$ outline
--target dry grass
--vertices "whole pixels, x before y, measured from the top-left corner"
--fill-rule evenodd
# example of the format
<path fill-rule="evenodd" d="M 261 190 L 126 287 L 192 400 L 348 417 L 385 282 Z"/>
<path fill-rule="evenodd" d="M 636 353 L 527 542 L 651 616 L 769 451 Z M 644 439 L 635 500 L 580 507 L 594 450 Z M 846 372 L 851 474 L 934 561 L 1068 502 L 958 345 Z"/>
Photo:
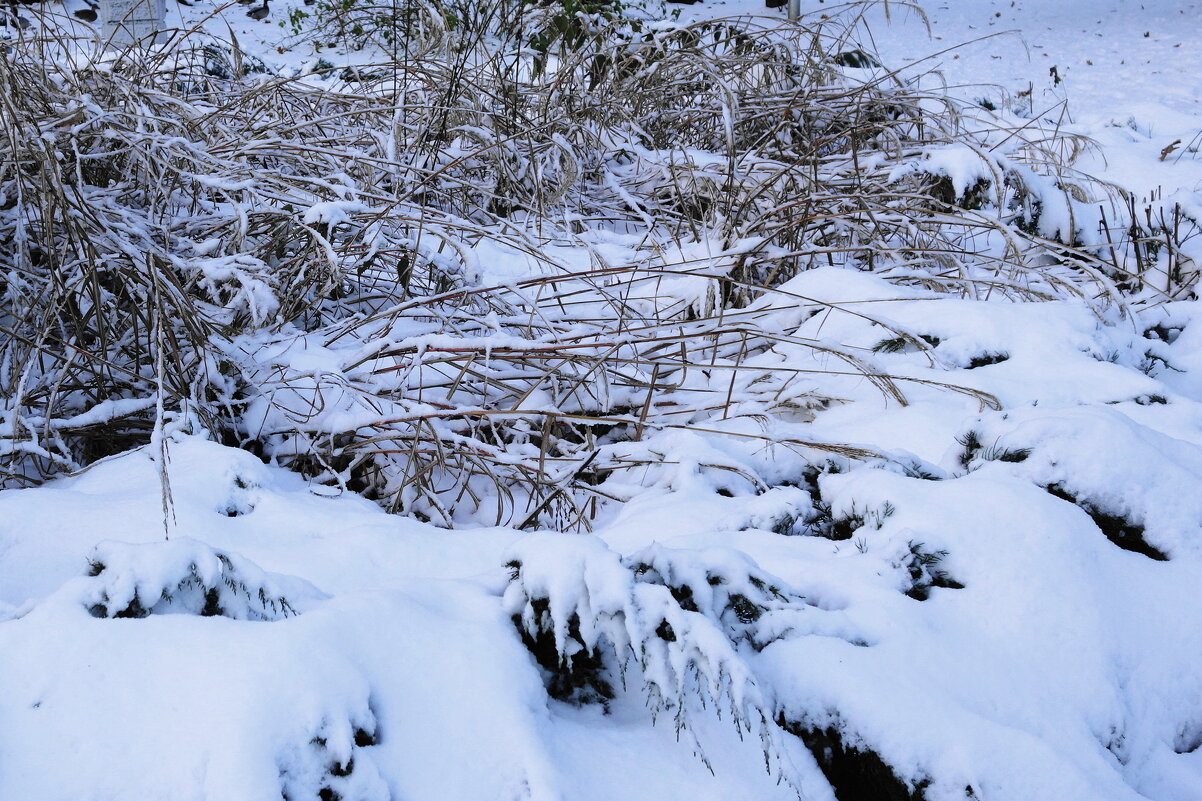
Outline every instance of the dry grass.
<path fill-rule="evenodd" d="M 684 430 L 793 449 L 807 458 L 877 458 L 865 449 L 809 439 L 803 425 L 776 426 L 776 418 L 803 419 L 842 397 L 848 379 L 866 379 L 891 403 L 906 403 L 907 381 L 881 373 L 866 353 L 793 337 L 798 321 L 824 305 L 791 291 L 788 279 L 818 264 L 871 270 L 899 282 L 959 295 L 1034 300 L 1073 296 L 1101 307 L 1127 304 L 1114 279 L 1147 271 L 1127 256 L 1142 234 L 1107 243 L 1083 242 L 1076 224 L 1049 230 L 1047 208 L 1092 209 L 1105 188 L 1073 174 L 1066 162 L 1083 143 L 1037 127 L 1009 126 L 891 73 L 844 68 L 856 15 L 790 26 L 759 20 L 722 20 L 656 31 L 605 22 L 538 72 L 519 51 L 529 20 L 505 15 L 506 3 L 475 5 L 451 26 L 431 7 L 410 3 L 404 50 L 392 37 L 393 59 L 349 76 L 343 88 L 253 73 L 244 54 L 195 32 L 181 32 L 170 44 L 101 57 L 50 33 L 14 40 L 0 60 L 0 193 L 0 400 L 0 462 L 6 486 L 29 484 L 147 441 L 156 427 L 202 429 L 329 483 L 365 493 L 390 508 L 448 525 L 467 519 L 586 528 L 611 474 L 674 459 L 653 444 L 663 433 Z M 953 146 L 975 155 L 982 179 L 961 191 L 928 157 Z M 528 262 L 521 275 L 502 285 L 481 280 L 481 253 Z M 822 355 L 824 366 L 796 368 L 768 358 L 784 345 Z M 1119 231 L 1133 215 L 1119 203 L 1108 226 Z M 925 350 L 922 339 L 887 326 L 895 335 Z"/>

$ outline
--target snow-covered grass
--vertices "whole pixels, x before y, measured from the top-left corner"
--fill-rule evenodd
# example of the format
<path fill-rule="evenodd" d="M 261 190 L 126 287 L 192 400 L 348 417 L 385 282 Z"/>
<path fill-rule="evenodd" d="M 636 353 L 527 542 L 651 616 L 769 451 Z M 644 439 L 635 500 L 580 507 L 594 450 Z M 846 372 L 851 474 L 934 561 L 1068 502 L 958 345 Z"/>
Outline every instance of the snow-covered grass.
<path fill-rule="evenodd" d="M 3 233 L 9 256 L 3 461 L 10 486 L 33 482 L 176 429 L 208 432 L 331 485 L 366 493 L 387 507 L 447 525 L 473 520 L 588 528 L 607 474 L 666 458 L 652 435 L 681 428 L 758 438 L 739 423 L 783 412 L 799 420 L 843 397 L 845 378 L 862 376 L 900 404 L 906 388 L 862 353 L 822 338 L 796 337 L 796 325 L 825 305 L 787 289 L 790 277 L 823 264 L 871 271 L 896 283 L 973 299 L 1083 300 L 1104 319 L 1143 297 L 1177 297 L 1192 287 L 1193 219 L 1175 206 L 1163 240 L 1111 187 L 1071 172 L 1080 141 L 1012 116 L 998 116 L 847 56 L 858 17 L 821 19 L 799 26 L 749 19 L 657 26 L 603 20 L 547 74 L 529 70 L 523 20 L 497 22 L 485 6 L 450 28 L 415 27 L 425 57 L 417 65 L 397 60 L 341 92 L 261 72 L 238 47 L 189 32 L 148 53 L 88 54 L 39 35 L 17 37 L 6 67 L 11 161 Z M 769 437 L 777 445 L 863 457 L 873 450 L 809 437 L 802 428 Z M 774 367 L 782 352 L 800 349 L 840 358 L 839 367 Z M 903 346 L 928 347 L 906 330 L 875 317 Z M 953 385 L 990 407 L 995 398 Z"/>
<path fill-rule="evenodd" d="M 148 52 L 101 53 L 65 35 L 82 27 L 49 20 L 9 36 L 0 66 L 5 162 L 0 165 L 0 412 L 0 666 L 0 798 L 27 799 L 732 799 L 1195 799 L 1202 795 L 1201 621 L 1190 600 L 1202 577 L 1202 433 L 1196 290 L 1201 202 L 1185 141 L 1156 159 L 1147 121 L 1116 127 L 1038 108 L 1043 97 L 944 85 L 917 56 L 916 11 L 898 4 L 815 5 L 800 26 L 695 6 L 687 20 L 577 18 L 588 36 L 539 44 L 547 9 L 409 4 L 334 69 L 297 69 L 305 39 L 249 36 L 194 8 L 194 30 Z M 300 27 L 314 49 L 332 58 L 331 30 Z M 1144 162 L 1165 188 L 1129 181 Z M 932 27 L 961 19 L 930 6 Z"/>

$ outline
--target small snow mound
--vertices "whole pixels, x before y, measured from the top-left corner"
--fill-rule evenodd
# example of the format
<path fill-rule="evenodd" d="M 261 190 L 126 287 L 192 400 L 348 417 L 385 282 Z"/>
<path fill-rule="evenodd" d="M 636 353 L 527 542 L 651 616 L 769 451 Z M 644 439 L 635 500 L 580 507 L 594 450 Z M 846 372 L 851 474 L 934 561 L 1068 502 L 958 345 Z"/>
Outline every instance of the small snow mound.
<path fill-rule="evenodd" d="M 1027 409 L 981 416 L 960 439 L 964 449 L 961 460 L 969 471 L 987 467 L 1020 476 L 1081 507 L 1116 545 L 1160 560 L 1202 553 L 1202 500 L 1196 494 L 1197 476 L 1202 473 L 1202 447 L 1145 427 L 1119 411 L 1110 408 L 1078 407 L 1059 410 Z"/>
<path fill-rule="evenodd" d="M 81 599 L 95 618 L 139 618 L 157 614 L 185 614 L 228 617 L 239 620 L 273 621 L 296 615 L 308 605 L 326 597 L 304 579 L 266 573 L 249 561 L 237 555 L 214 549 L 196 540 L 179 539 L 173 541 L 136 545 L 106 541 L 96 546 L 89 558 L 91 574 Z"/>

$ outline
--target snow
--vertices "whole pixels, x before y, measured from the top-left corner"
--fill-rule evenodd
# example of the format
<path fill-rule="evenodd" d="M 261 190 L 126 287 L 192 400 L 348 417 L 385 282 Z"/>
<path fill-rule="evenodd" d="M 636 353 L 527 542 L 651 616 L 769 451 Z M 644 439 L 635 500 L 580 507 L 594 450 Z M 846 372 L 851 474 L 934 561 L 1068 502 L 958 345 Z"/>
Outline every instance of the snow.
<path fill-rule="evenodd" d="M 996 288 L 965 267 L 962 294 L 932 286 L 930 273 L 889 277 L 830 266 L 805 271 L 750 307 L 774 344 L 746 359 L 756 379 L 717 356 L 679 378 L 683 392 L 724 394 L 725 411 L 596 447 L 606 501 L 587 534 L 487 525 L 492 506 L 430 522 L 391 514 L 337 480 L 319 484 L 279 465 L 312 443 L 294 432 L 301 418 L 314 438 L 441 412 L 436 398 L 409 394 L 418 353 L 464 345 L 419 310 L 374 340 L 279 336 L 224 345 L 254 358 L 259 394 L 241 400 L 246 428 L 269 443 L 261 456 L 209 440 L 199 426 L 175 426 L 163 445 L 113 455 L 39 487 L 0 491 L 0 800 L 55 800 L 588 801 L 617 798 L 861 801 L 834 788 L 829 754 L 805 740 L 836 731 L 845 748 L 878 755 L 902 787 L 928 801 L 1194 801 L 1202 797 L 1202 609 L 1202 319 L 1197 300 L 1048 294 L 1071 263 L 1047 264 L 1048 271 Z M 960 0 L 925 3 L 926 19 L 895 2 L 868 15 L 875 45 L 887 66 L 924 58 L 966 104 L 987 98 L 1011 124 L 1052 122 L 1093 142 L 1076 166 L 1154 202 L 1202 209 L 1202 97 L 1198 2 Z M 485 283 L 511 287 L 560 267 L 582 270 L 622 263 L 647 245 L 634 233 L 593 231 L 548 245 L 513 231 L 464 245 L 461 263 Z M 716 281 L 761 243 L 700 238 L 658 249 L 655 281 L 627 288 L 622 302 L 714 313 Z M 207 238 L 192 246 L 190 268 L 219 304 L 268 326 L 278 310 L 265 265 Z M 904 161 L 890 176 L 944 175 L 957 196 L 1019 164 L 1014 153 L 946 144 Z M 281 40 L 282 9 L 256 24 L 235 5 L 213 15 L 211 32 L 229 24 L 247 51 L 290 70 L 313 54 Z M 71 430 L 149 411 L 153 397 L 96 401 L 66 420 L 21 419 L 23 425 Z M 1040 232 L 1096 236 L 1095 206 L 1062 193 Z M 308 204 L 301 219 L 327 236 L 370 208 L 347 189 L 342 200 Z M 537 335 L 516 336 L 491 312 L 474 319 L 488 353 L 551 346 Z M 535 385 L 508 412 L 570 411 L 567 393 Z M 706 0 L 685 17 L 761 11 L 752 0 Z M 748 400 L 751 381 L 777 388 L 771 412 Z M 645 388 L 606 387 L 637 417 Z M 403 242 L 427 260 L 448 259 L 437 244 Z M 326 48 L 336 66 L 355 63 L 356 53 Z M 538 445 L 517 442 L 507 458 L 538 454 Z M 1026 172 L 1027 180 L 1058 191 L 1055 178 Z M 180 5 L 169 12 L 190 23 L 202 12 Z M 822 0 L 803 0 L 804 11 L 828 11 Z"/>
<path fill-rule="evenodd" d="M 449 533 L 391 515 L 356 497 L 320 498 L 293 475 L 239 451 L 188 438 L 171 446 L 177 534 L 163 543 L 156 475 L 145 452 L 129 453 L 54 486 L 0 495 L 0 587 L 12 611 L 0 631 L 0 714 L 9 722 L 0 738 L 0 770 L 5 798 L 56 799 L 163 797 L 257 799 L 281 794 L 307 799 L 326 786 L 349 798 L 470 799 L 488 797 L 555 799 L 583 783 L 579 798 L 601 798 L 618 791 L 673 792 L 683 784 L 715 800 L 750 788 L 765 798 L 795 798 L 764 772 L 758 743 L 744 743 L 719 721 L 698 724 L 715 745 L 718 779 L 665 726 L 652 727 L 637 697 L 603 720 L 548 700 L 537 668 L 513 630 L 499 595 L 521 533 L 500 530 Z M 100 594 L 115 609 L 138 590 L 146 605 L 192 571 L 208 586 L 230 577 L 288 600 L 292 612 L 254 621 L 236 613 L 205 616 L 177 600 L 136 619 L 88 612 Z M 648 757 L 634 773 L 625 766 L 629 734 Z M 225 510 L 241 481 L 252 498 L 234 518 Z M 287 573 L 265 574 L 250 558 Z"/>

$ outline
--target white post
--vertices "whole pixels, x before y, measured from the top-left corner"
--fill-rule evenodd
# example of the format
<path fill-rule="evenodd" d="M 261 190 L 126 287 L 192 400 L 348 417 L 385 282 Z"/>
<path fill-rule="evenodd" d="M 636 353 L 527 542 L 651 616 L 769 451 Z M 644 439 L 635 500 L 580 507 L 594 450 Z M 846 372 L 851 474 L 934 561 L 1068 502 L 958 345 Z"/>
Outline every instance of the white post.
<path fill-rule="evenodd" d="M 788 0 L 788 20 L 795 21 L 800 18 L 800 0 Z"/>
<path fill-rule="evenodd" d="M 99 15 L 103 24 L 101 31 L 102 41 L 118 46 L 130 46 L 147 39 L 162 30 L 165 25 L 165 0 L 100 0 Z"/>

